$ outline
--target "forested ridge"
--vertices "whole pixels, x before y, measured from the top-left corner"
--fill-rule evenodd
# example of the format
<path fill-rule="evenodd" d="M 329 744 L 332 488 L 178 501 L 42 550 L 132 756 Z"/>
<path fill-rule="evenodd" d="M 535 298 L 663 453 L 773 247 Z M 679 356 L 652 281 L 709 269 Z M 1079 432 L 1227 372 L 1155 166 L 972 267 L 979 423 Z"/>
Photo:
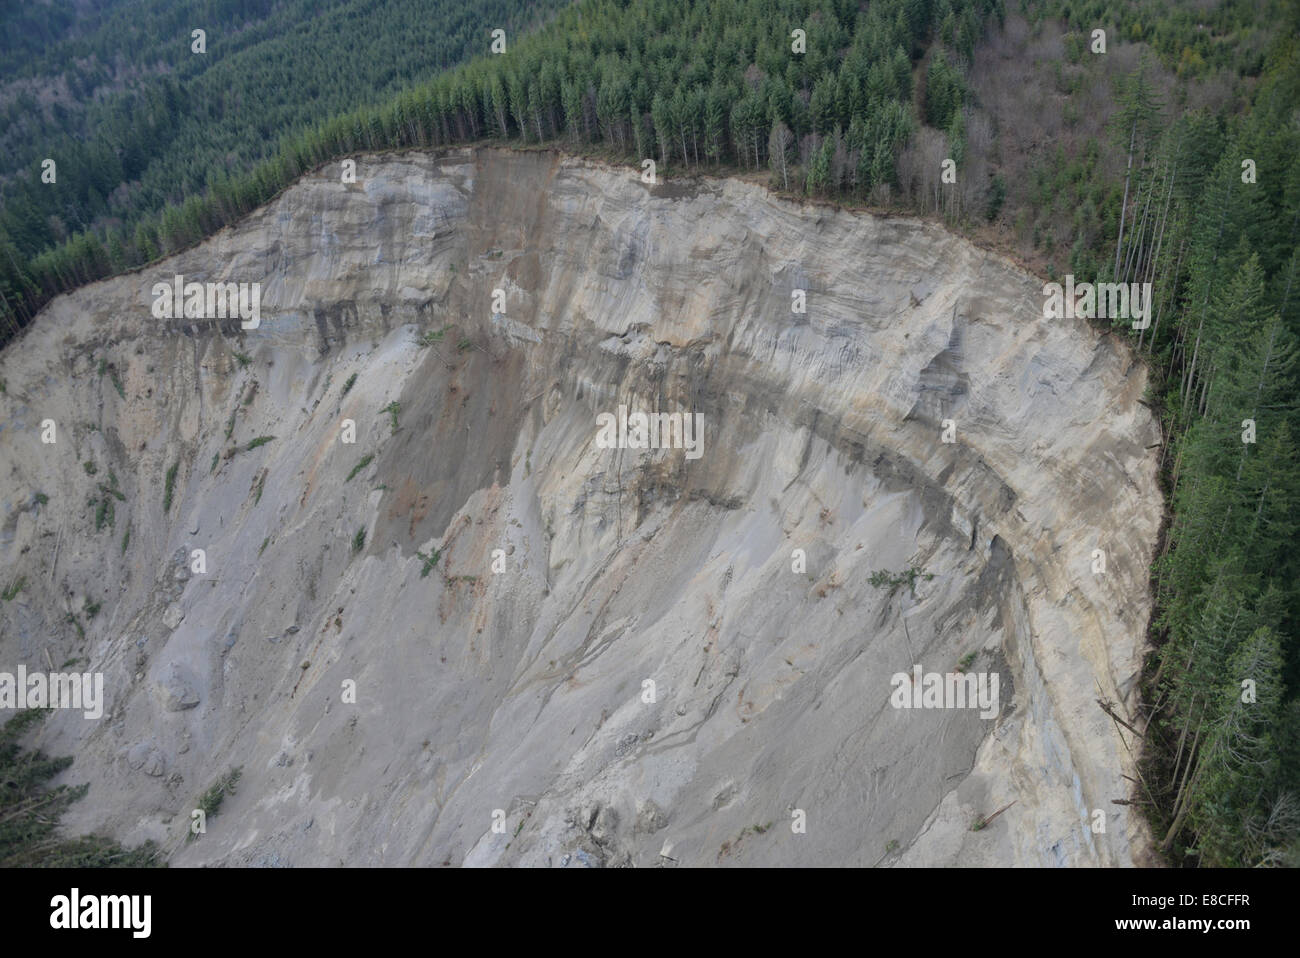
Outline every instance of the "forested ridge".
<path fill-rule="evenodd" d="M 116 270 L 159 255 L 136 226 L 157 216 L 165 208 L 204 194 L 224 178 L 242 176 L 277 152 L 284 136 L 350 109 L 381 101 L 482 51 L 485 22 L 514 34 L 543 21 L 568 0 L 379 0 L 138 0 L 130 3 L 97 1 L 78 11 L 63 3 L 14 5 L 0 12 L 0 148 L 10 160 L 0 172 L 0 246 L 5 264 L 1 291 L 9 304 L 31 271 L 23 264 L 61 244 L 75 257 L 89 255 L 88 237 L 107 244 L 108 258 L 78 270 Z M 55 159 L 56 183 L 41 180 L 41 162 Z M 204 53 L 194 53 L 193 30 L 203 30 Z M 60 280 L 37 271 L 41 291 Z M 23 296 L 20 316 L 30 316 L 30 303 Z"/>
<path fill-rule="evenodd" d="M 1151 581 L 1158 602 L 1144 702 L 1130 720 L 1143 733 L 1141 775 L 1131 799 L 1150 817 L 1160 850 L 1178 863 L 1212 865 L 1295 864 L 1300 853 L 1300 589 L 1294 544 L 1300 477 L 1297 449 L 1298 229 L 1300 225 L 1300 21 L 1295 3 L 1225 2 L 1208 11 L 1196 4 L 975 0 L 825 0 L 810 4 L 780 0 L 583 0 L 526 37 L 510 33 L 505 54 L 486 54 L 378 104 L 306 123 L 283 138 L 274 157 L 251 168 L 207 169 L 158 213 L 143 200 L 117 229 L 101 218 L 57 247 L 32 236 L 0 235 L 5 333 L 13 336 L 57 292 L 182 249 L 258 207 L 308 169 L 355 152 L 485 142 L 552 145 L 636 165 L 653 157 L 661 175 L 696 169 L 764 176 L 776 190 L 942 216 L 954 229 L 985 234 L 1042 264 L 1051 278 L 1152 283 L 1154 304 L 1149 330 L 1115 326 L 1151 364 L 1150 402 L 1169 436 L 1161 460 L 1173 510 Z M 1010 91 L 998 82 L 1013 66 L 1043 86 Z M 480 21 L 476 40 L 486 52 L 494 22 Z M 957 183 L 941 179 L 943 160 L 954 160 Z M 1093 51 L 1098 27 L 1107 30 L 1107 52 Z"/>

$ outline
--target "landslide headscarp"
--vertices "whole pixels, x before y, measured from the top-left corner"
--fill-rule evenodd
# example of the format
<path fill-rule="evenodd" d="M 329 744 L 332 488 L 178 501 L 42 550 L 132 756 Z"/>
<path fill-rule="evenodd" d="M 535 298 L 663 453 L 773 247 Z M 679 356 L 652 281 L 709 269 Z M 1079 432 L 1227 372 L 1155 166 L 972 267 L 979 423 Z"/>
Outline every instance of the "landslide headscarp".
<path fill-rule="evenodd" d="M 95 783 L 72 824 L 165 842 L 174 864 L 876 864 L 1131 864 L 1146 839 L 1125 806 L 1129 755 L 1097 697 L 1131 703 L 1150 603 L 1145 585 L 1161 511 L 1153 451 L 1160 429 L 1140 400 L 1146 373 L 1121 344 L 1078 321 L 1043 320 L 1039 281 L 932 224 L 791 204 L 747 183 L 712 180 L 647 187 L 632 173 L 549 154 L 484 150 L 360 157 L 355 185 L 327 166 L 233 229 L 153 267 L 61 296 L 0 359 L 0 569 L 26 586 L 0 609 L 0 670 L 85 658 L 106 677 L 107 711 L 96 723 L 64 711 L 45 723 L 43 749 L 77 755 L 68 777 Z M 261 282 L 261 322 L 153 319 L 151 286 L 179 274 L 192 281 Z M 968 670 L 1000 675 L 998 712 L 892 707 L 894 673 L 953 671 L 969 657 Z M 703 452 L 600 448 L 595 416 L 619 409 L 703 415 Z M 241 785 L 198 841 L 184 841 L 196 797 L 231 766 L 243 766 Z M 110 472 L 117 486 L 111 522 L 99 506 Z M 914 588 L 871 579 L 919 569 Z M 57 443 L 41 443 L 45 419 L 58 424 Z M 792 312 L 793 291 L 805 290 L 807 313 Z M 971 825 L 1014 801 L 986 830 Z"/>

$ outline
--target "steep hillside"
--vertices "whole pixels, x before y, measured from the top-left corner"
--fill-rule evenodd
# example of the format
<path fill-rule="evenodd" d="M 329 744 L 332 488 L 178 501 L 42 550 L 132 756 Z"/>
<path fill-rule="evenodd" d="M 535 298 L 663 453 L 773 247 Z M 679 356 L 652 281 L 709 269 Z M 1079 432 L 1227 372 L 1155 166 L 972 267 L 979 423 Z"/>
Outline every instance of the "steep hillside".
<path fill-rule="evenodd" d="M 24 585 L 0 610 L 0 662 L 44 669 L 83 656 L 106 677 L 103 719 L 60 711 L 39 732 L 48 753 L 77 755 L 68 778 L 94 784 L 66 820 L 131 842 L 159 839 L 174 864 L 1132 864 L 1150 841 L 1126 805 L 1133 762 L 1097 698 L 1132 706 L 1150 605 L 1146 580 L 1158 533 L 1157 424 L 1141 400 L 1147 379 L 1126 345 L 1078 320 L 1043 320 L 1041 281 L 931 224 L 794 204 L 743 182 L 705 179 L 647 186 L 632 173 L 541 152 L 482 150 L 361 156 L 354 185 L 330 164 L 212 240 L 152 267 L 61 295 L 0 357 L 0 578 Z M 185 280 L 262 283 L 261 324 L 153 317 L 153 285 Z M 998 674 L 998 712 L 891 708 L 891 677 L 913 668 Z M 628 409 L 703 415 L 700 452 L 600 448 L 596 416 Z M 199 840 L 185 841 L 200 794 L 234 766 L 243 778 Z M 793 291 L 806 290 L 807 313 L 792 312 Z M 45 419 L 57 423 L 57 442 L 41 443 Z"/>

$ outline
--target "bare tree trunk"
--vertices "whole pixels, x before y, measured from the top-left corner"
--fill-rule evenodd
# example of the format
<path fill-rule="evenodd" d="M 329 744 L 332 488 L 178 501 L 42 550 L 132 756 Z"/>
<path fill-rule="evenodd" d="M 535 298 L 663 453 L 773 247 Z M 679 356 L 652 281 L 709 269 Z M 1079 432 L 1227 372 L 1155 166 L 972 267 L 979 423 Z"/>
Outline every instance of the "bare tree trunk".
<path fill-rule="evenodd" d="M 1174 839 L 1180 830 L 1189 807 L 1187 802 L 1188 788 L 1188 777 L 1192 771 L 1197 748 L 1204 720 L 1204 707 L 1202 713 L 1189 755 L 1188 765 L 1184 772 L 1184 777 L 1174 804 L 1175 813 L 1173 821 L 1161 845 L 1163 851 L 1168 852 L 1172 845 Z"/>
<path fill-rule="evenodd" d="M 1169 292 L 1167 301 L 1171 304 L 1176 302 L 1179 272 L 1181 265 L 1181 261 L 1185 244 L 1185 240 L 1180 243 L 1179 253 L 1173 274 L 1175 278 L 1174 287 Z M 1148 352 L 1153 351 L 1165 300 L 1162 296 L 1160 309 L 1158 309 L 1152 322 L 1151 335 L 1148 346 Z"/>
<path fill-rule="evenodd" d="M 1136 118 L 1132 126 L 1126 173 L 1125 188 L 1122 203 L 1117 241 L 1115 265 L 1113 274 L 1118 282 L 1118 277 L 1120 262 L 1120 253 L 1122 246 L 1129 188 L 1132 166 L 1133 154 L 1136 138 Z"/>
<path fill-rule="evenodd" d="M 1116 277 L 1117 282 L 1127 282 L 1142 251 L 1151 196 L 1154 185 L 1154 175 L 1148 183 L 1143 183 L 1140 169 L 1138 187 L 1134 208 L 1136 239 L 1131 236 L 1128 250 L 1123 259 L 1122 274 Z M 1141 206 L 1141 213 L 1139 219 L 1138 210 Z M 1144 202 L 1143 197 L 1144 192 L 1146 197 Z"/>

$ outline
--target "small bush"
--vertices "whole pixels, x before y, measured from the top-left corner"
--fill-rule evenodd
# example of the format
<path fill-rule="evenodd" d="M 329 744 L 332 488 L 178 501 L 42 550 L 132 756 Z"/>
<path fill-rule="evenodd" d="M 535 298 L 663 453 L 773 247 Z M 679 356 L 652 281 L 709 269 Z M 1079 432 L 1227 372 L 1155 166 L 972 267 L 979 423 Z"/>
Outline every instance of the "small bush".
<path fill-rule="evenodd" d="M 84 607 L 87 619 L 92 620 L 98 613 L 102 607 L 102 604 L 98 602 L 87 602 Z"/>
<path fill-rule="evenodd" d="M 232 354 L 239 364 L 241 368 L 246 368 L 251 362 L 251 355 L 237 351 Z"/>
<path fill-rule="evenodd" d="M 173 463 L 169 468 L 166 474 L 164 493 L 163 508 L 165 514 L 169 512 L 173 501 L 174 489 L 179 463 Z"/>
<path fill-rule="evenodd" d="M 97 468 L 93 461 L 87 461 L 83 464 L 83 468 L 86 474 L 94 476 L 97 472 Z"/>
<path fill-rule="evenodd" d="M 203 812 L 205 823 L 217 815 L 226 795 L 236 793 L 238 783 L 242 775 L 242 767 L 233 767 L 226 775 L 219 779 L 200 796 L 198 800 L 197 808 Z M 191 831 L 187 839 L 193 840 L 197 835 Z"/>
<path fill-rule="evenodd" d="M 440 550 L 436 549 L 429 555 L 425 555 L 417 550 L 417 555 L 424 563 L 421 573 L 421 577 L 427 577 L 430 572 L 436 565 L 440 557 Z"/>
<path fill-rule="evenodd" d="M 109 496 L 105 495 L 101 497 L 96 510 L 96 532 L 100 531 L 106 525 L 112 529 L 115 520 L 113 501 Z"/>
<path fill-rule="evenodd" d="M 346 396 L 357 380 L 359 374 L 354 372 L 350 376 L 345 382 L 341 393 L 341 397 Z"/>
<path fill-rule="evenodd" d="M 113 473 L 110 473 L 111 482 L 109 485 L 99 484 L 100 491 L 106 496 L 111 496 L 124 503 L 126 497 L 118 487 L 116 477 Z"/>
<path fill-rule="evenodd" d="M 427 347 L 432 346 L 442 341 L 447 331 L 453 327 L 449 324 L 438 330 L 428 330 L 422 335 L 418 341 L 420 346 Z"/>
<path fill-rule="evenodd" d="M 358 553 L 364 548 L 366 537 L 365 527 L 361 527 L 354 536 L 352 542 L 352 551 L 354 554 Z"/>
<path fill-rule="evenodd" d="M 873 573 L 869 579 L 870 584 L 875 587 L 888 587 L 891 595 L 900 586 L 905 584 L 909 586 L 913 597 L 915 597 L 915 584 L 919 577 L 929 581 L 935 578 L 934 574 L 925 572 L 919 567 L 911 567 L 906 570 L 898 573 L 894 573 L 887 570 L 880 570 Z"/>
<path fill-rule="evenodd" d="M 373 454 L 368 454 L 361 459 L 353 468 L 346 478 L 345 482 L 351 481 L 356 475 L 373 461 Z"/>
<path fill-rule="evenodd" d="M 7 602 L 12 601 L 22 590 L 25 586 L 25 577 L 21 576 L 16 579 L 0 594 L 0 598 Z"/>
<path fill-rule="evenodd" d="M 245 451 L 250 451 L 268 443 L 277 437 L 271 436 L 259 436 L 249 442 L 245 447 Z"/>
<path fill-rule="evenodd" d="M 38 504 L 43 505 L 47 504 L 49 500 L 48 496 L 42 492 L 38 492 L 35 494 L 35 498 Z"/>
<path fill-rule="evenodd" d="M 392 401 L 380 411 L 382 413 L 386 412 L 390 414 L 392 433 L 395 434 L 398 429 L 398 415 L 400 411 L 400 403 L 396 401 Z"/>

